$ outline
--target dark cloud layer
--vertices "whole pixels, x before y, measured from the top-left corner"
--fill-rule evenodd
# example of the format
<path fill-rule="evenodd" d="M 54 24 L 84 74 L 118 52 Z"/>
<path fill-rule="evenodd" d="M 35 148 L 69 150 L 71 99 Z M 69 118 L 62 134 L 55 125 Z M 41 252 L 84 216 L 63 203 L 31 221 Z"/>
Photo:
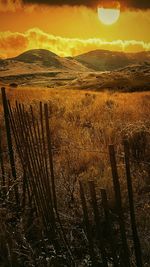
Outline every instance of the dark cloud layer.
<path fill-rule="evenodd" d="M 104 3 L 112 3 L 115 1 L 111 0 L 107 0 L 103 1 L 99 0 L 23 0 L 24 3 L 31 4 L 45 4 L 53 6 L 56 5 L 60 6 L 65 5 L 76 6 L 80 5 L 92 7 L 95 7 L 103 2 Z M 150 0 L 121 0 L 119 1 L 122 7 L 122 8 L 139 9 L 150 9 Z"/>

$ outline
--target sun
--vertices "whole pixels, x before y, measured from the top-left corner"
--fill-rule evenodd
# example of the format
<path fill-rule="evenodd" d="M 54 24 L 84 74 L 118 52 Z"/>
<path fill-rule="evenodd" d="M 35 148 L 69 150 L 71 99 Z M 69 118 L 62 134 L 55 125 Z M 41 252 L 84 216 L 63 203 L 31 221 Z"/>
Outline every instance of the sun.
<path fill-rule="evenodd" d="M 116 8 L 110 8 L 98 7 L 98 17 L 103 24 L 107 25 L 111 25 L 115 23 L 116 23 L 119 18 L 120 14 L 120 9 Z"/>

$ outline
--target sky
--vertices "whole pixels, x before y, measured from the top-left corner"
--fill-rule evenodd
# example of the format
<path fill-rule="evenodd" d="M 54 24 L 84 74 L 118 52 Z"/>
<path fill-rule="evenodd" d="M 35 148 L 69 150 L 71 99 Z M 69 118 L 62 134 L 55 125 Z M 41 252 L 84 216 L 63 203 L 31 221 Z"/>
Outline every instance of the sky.
<path fill-rule="evenodd" d="M 115 51 L 136 52 L 150 50 L 150 0 L 122 0 L 117 2 L 110 0 L 101 1 L 95 0 L 43 0 L 45 1 L 39 0 L 0 0 L 0 58 L 6 58 L 15 56 L 27 50 L 40 48 L 47 49 L 61 56 L 73 56 L 97 49 L 106 49 Z M 105 25 L 99 20 L 97 10 L 98 6 L 102 6 L 105 8 L 113 8 L 119 3 L 121 12 L 118 20 L 115 24 L 109 25 Z"/>

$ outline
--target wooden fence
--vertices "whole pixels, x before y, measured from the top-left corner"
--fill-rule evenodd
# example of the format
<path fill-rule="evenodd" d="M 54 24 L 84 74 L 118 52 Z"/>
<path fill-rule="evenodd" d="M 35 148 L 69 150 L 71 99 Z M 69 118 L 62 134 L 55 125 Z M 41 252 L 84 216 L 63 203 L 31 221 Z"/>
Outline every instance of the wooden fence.
<path fill-rule="evenodd" d="M 41 223 L 41 227 L 45 232 L 49 242 L 53 244 L 58 253 L 61 249 L 61 245 L 65 248 L 70 262 L 70 266 L 75 266 L 74 257 L 61 221 L 57 203 L 57 196 L 54 171 L 53 152 L 51 137 L 50 117 L 48 104 L 39 103 L 38 115 L 38 119 L 32 106 L 30 106 L 30 110 L 26 110 L 26 106 L 17 102 L 13 108 L 6 95 L 5 88 L 2 88 L 1 90 L 4 113 L 9 159 L 11 170 L 11 176 L 13 179 L 13 194 L 17 210 L 24 209 L 27 204 L 34 210 Z M 83 212 L 83 219 L 87 237 L 89 253 L 91 261 L 93 267 L 100 266 L 107 267 L 111 266 L 118 267 L 131 267 L 130 256 L 130 252 L 126 230 L 122 201 L 115 149 L 114 145 L 110 145 L 108 152 L 110 159 L 110 164 L 112 172 L 112 177 L 115 200 L 117 218 L 115 222 L 119 227 L 120 238 L 119 245 L 120 247 L 118 251 L 118 236 L 116 237 L 114 229 L 114 224 L 111 212 L 109 208 L 106 190 L 102 188 L 100 192 L 96 192 L 96 186 L 94 181 L 85 182 L 79 181 L 80 195 Z M 142 267 L 142 256 L 140 243 L 138 235 L 135 215 L 133 194 L 132 181 L 130 167 L 130 150 L 128 141 L 124 139 L 124 157 L 128 197 L 130 212 L 130 217 L 134 247 L 136 267 Z M 8 189 L 6 185 L 6 180 L 4 162 L 4 153 L 0 137 L 0 157 L 1 179 L 1 195 L 5 197 Z M 22 168 L 22 182 L 18 181 L 16 163 L 14 153 L 14 146 L 18 153 Z M 102 215 L 99 211 L 99 199 L 103 208 L 105 226 L 108 234 L 106 239 L 104 236 L 104 230 L 101 223 Z M 96 239 L 93 235 L 93 227 L 90 222 L 90 216 L 91 208 L 94 216 L 94 222 L 96 234 Z M 84 190 L 88 183 L 90 198 L 90 209 L 89 206 L 89 201 Z"/>

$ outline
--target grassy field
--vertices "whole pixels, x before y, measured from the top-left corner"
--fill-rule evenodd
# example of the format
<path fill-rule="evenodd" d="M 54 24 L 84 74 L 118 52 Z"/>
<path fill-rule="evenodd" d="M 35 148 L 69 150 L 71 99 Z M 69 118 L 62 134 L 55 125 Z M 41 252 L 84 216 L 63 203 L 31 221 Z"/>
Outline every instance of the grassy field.
<path fill-rule="evenodd" d="M 108 148 L 108 144 L 114 144 L 116 149 L 118 166 L 120 177 L 123 200 L 123 205 L 127 217 L 128 215 L 127 193 L 123 158 L 122 160 L 123 152 L 122 140 L 128 138 L 131 148 L 132 172 L 137 221 L 142 246 L 144 262 L 144 267 L 149 266 L 150 245 L 150 203 L 149 199 L 150 185 L 150 96 L 150 92 L 136 93 L 115 93 L 105 92 L 101 93 L 72 90 L 63 90 L 36 88 L 23 88 L 7 89 L 7 95 L 13 107 L 16 100 L 21 103 L 24 103 L 27 110 L 31 103 L 38 117 L 39 101 L 48 102 L 50 110 L 50 121 L 52 136 L 53 147 L 55 148 L 54 159 L 55 173 L 58 197 L 59 208 L 63 214 L 74 218 L 74 226 L 81 219 L 81 215 L 78 180 L 94 180 L 97 185 L 97 191 L 101 188 L 106 188 L 109 198 L 109 205 L 113 211 L 114 206 L 114 198 L 112 185 L 111 170 L 109 161 Z M 2 106 L 0 101 L 0 110 L 1 122 L 3 117 L 2 110 Z M 3 216 L 3 223 L 5 226 L 5 220 Z M 127 218 L 127 229 L 128 227 L 128 216 Z M 84 264 L 78 266 L 89 266 Z M 128 233 L 130 237 L 130 229 Z"/>

